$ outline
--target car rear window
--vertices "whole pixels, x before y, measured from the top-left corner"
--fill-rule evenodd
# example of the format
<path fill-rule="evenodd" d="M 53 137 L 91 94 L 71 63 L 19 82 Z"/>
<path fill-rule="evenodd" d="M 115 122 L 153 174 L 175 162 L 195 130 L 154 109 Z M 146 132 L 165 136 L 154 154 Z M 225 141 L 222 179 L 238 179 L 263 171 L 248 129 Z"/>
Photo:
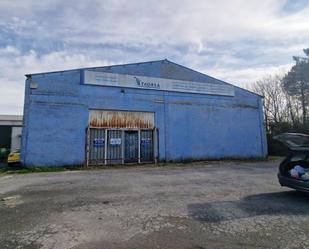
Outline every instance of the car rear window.
<path fill-rule="evenodd" d="M 306 136 L 287 136 L 286 139 L 286 143 L 287 143 L 292 147 L 309 147 L 309 138 Z"/>

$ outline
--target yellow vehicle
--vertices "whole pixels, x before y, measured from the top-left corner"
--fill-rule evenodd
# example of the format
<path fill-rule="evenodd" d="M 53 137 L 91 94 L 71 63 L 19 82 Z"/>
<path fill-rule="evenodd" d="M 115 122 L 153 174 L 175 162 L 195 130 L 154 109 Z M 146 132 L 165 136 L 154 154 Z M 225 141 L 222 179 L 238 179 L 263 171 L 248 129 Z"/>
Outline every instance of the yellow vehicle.
<path fill-rule="evenodd" d="M 8 157 L 7 161 L 8 165 L 12 165 L 19 164 L 20 162 L 20 152 L 21 151 L 17 150 L 12 152 L 8 155 Z"/>

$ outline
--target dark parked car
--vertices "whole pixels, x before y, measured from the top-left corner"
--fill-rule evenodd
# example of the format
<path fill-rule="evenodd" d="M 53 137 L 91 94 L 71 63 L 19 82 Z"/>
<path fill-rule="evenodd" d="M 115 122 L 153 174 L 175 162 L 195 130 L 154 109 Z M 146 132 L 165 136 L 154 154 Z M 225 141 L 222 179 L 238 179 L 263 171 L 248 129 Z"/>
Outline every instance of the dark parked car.
<path fill-rule="evenodd" d="M 289 152 L 286 158 L 281 162 L 279 167 L 278 178 L 281 185 L 298 190 L 298 191 L 309 192 L 309 135 L 297 133 L 284 133 L 274 137 L 274 139 L 278 140 L 288 148 Z"/>

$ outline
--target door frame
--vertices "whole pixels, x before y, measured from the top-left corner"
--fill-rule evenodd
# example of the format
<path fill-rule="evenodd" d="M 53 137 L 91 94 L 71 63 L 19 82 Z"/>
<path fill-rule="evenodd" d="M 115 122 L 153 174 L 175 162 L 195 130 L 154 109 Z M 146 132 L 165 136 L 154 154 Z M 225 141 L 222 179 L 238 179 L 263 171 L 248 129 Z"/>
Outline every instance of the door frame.
<path fill-rule="evenodd" d="M 159 132 L 158 128 L 147 129 L 143 128 L 122 128 L 92 127 L 88 126 L 86 129 L 85 156 L 85 165 L 86 167 L 94 165 L 95 164 L 90 163 L 90 150 L 91 152 L 90 146 L 92 146 L 91 135 L 91 130 L 97 129 L 104 130 L 104 165 L 110 165 L 112 164 L 107 161 L 112 161 L 107 159 L 108 131 L 112 130 L 116 130 L 121 131 L 121 158 L 118 160 L 121 160 L 121 164 L 131 164 L 125 162 L 125 131 L 137 131 L 138 133 L 138 158 L 137 162 L 138 164 L 143 163 L 153 163 L 157 164 L 158 163 L 159 155 L 159 140 L 158 142 L 159 136 Z M 153 133 L 152 137 L 153 141 L 152 149 L 153 159 L 152 161 L 146 162 L 141 162 L 141 131 L 144 130 L 151 130 Z M 136 162 L 132 163 L 135 164 Z"/>
<path fill-rule="evenodd" d="M 123 132 L 124 139 L 123 148 L 123 157 L 124 163 L 128 164 L 132 163 L 132 164 L 136 163 L 140 163 L 140 130 L 138 129 L 124 129 Z M 124 162 L 129 159 L 127 158 L 126 157 L 126 132 L 136 132 L 137 134 L 137 155 L 136 162 Z"/>

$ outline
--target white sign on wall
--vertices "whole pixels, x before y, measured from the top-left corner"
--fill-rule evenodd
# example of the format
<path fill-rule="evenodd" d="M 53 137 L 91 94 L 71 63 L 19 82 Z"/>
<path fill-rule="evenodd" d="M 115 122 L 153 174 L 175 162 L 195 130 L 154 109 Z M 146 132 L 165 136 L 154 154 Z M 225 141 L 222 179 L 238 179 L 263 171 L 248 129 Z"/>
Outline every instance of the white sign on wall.
<path fill-rule="evenodd" d="M 122 87 L 135 88 L 167 91 L 180 92 L 194 93 L 205 94 L 220 95 L 229 96 L 234 96 L 234 87 L 228 84 L 197 82 L 178 80 L 160 78 L 141 76 L 111 73 L 99 72 L 85 70 L 84 75 L 84 84 L 97 85 L 107 86 Z"/>
<path fill-rule="evenodd" d="M 121 138 L 110 138 L 110 144 L 113 145 L 121 145 Z"/>

